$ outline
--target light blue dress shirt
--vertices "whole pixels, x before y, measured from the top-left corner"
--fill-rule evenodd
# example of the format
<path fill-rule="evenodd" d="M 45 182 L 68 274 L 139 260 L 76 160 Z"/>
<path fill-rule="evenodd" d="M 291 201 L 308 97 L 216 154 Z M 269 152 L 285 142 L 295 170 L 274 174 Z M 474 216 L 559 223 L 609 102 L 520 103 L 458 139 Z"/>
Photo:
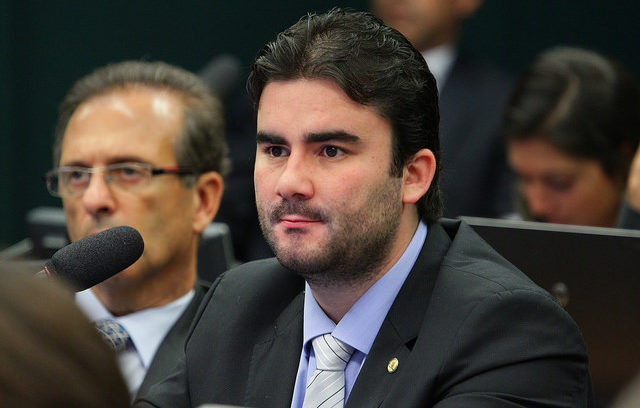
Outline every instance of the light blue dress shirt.
<path fill-rule="evenodd" d="M 370 288 L 363 295 L 336 325 L 324 312 L 317 303 L 312 294 L 309 285 L 305 284 L 303 324 L 303 346 L 291 406 L 293 408 L 301 408 L 303 404 L 306 386 L 307 382 L 316 369 L 315 357 L 311 343 L 315 337 L 328 333 L 356 349 L 345 370 L 345 401 L 347 400 L 358 374 L 384 320 L 399 291 L 416 261 L 427 236 L 427 226 L 421 221 L 409 245 L 401 257 L 392 268 L 388 271 Z"/>
<path fill-rule="evenodd" d="M 115 317 L 109 312 L 95 295 L 91 289 L 76 293 L 76 304 L 92 322 L 103 319 L 111 319 L 121 324 L 130 335 L 134 348 L 118 353 L 117 357 L 119 366 L 131 394 L 135 395 L 158 348 L 166 335 L 188 306 L 195 295 L 195 290 L 191 291 L 179 298 L 165 305 L 146 309 L 122 316 Z"/>

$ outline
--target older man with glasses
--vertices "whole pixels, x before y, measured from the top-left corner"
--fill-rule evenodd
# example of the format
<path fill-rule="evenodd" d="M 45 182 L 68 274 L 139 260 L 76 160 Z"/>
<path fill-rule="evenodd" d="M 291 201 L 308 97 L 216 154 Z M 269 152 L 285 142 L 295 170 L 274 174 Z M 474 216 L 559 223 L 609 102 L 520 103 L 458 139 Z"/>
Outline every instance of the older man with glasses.
<path fill-rule="evenodd" d="M 78 304 L 106 337 L 117 336 L 119 363 L 132 394 L 162 378 L 175 353 L 181 346 L 204 290 L 196 281 L 196 259 L 199 236 L 217 212 L 223 189 L 222 175 L 226 167 L 226 154 L 221 107 L 217 99 L 196 75 L 163 63 L 124 62 L 99 69 L 77 82 L 61 104 L 54 148 L 54 168 L 45 175 L 48 190 L 53 195 L 62 198 L 70 239 L 74 241 L 114 226 L 127 225 L 138 229 L 146 243 L 144 253 L 136 263 L 115 276 L 76 296 Z"/>

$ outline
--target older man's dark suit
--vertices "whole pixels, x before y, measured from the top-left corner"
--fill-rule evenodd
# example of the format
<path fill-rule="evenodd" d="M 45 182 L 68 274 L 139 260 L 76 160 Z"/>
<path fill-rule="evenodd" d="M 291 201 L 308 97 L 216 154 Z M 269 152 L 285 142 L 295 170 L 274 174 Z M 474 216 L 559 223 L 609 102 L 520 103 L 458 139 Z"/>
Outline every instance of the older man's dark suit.
<path fill-rule="evenodd" d="M 360 372 L 345 407 L 509 407 L 522 406 L 585 407 L 590 405 L 590 384 L 585 346 L 576 325 L 554 300 L 498 255 L 467 226 L 456 221 L 444 221 L 430 226 L 426 242 L 417 261 L 390 310 Z M 135 406 L 181 407 L 196 406 L 209 402 L 256 407 L 290 407 L 302 342 L 303 280 L 271 259 L 248 264 L 229 272 L 216 282 L 203 303 L 197 322 L 187 342 L 185 354 L 170 377 L 150 390 Z M 387 364 L 394 356 L 400 362 L 397 371 L 389 374 Z"/>
<path fill-rule="evenodd" d="M 148 388 L 166 377 L 173 367 L 177 356 L 180 356 L 183 352 L 186 338 L 200 304 L 206 292 L 210 286 L 210 282 L 200 281 L 196 284 L 194 296 L 190 303 L 176 322 L 169 331 L 159 346 L 149 367 L 142 383 L 138 391 L 138 395 L 142 395 L 146 393 Z"/>

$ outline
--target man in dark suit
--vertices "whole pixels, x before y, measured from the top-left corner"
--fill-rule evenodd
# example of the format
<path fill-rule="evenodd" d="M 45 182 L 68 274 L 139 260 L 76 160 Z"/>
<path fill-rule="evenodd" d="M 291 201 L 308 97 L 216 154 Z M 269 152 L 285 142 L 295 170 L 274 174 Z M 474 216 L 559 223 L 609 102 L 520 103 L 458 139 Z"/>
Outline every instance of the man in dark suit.
<path fill-rule="evenodd" d="M 117 225 L 128 225 L 138 229 L 145 243 L 144 252 L 138 261 L 112 278 L 76 295 L 77 303 L 117 350 L 119 363 L 132 395 L 164 376 L 167 363 L 173 361 L 173 354 L 180 351 L 192 319 L 206 289 L 196 282 L 196 258 L 200 234 L 212 220 L 219 205 L 223 189 L 222 175 L 226 167 L 226 153 L 221 106 L 206 84 L 195 75 L 179 68 L 158 62 L 122 62 L 99 69 L 76 82 L 61 104 L 54 148 L 54 169 L 46 174 L 48 190 L 55 196 L 61 197 L 66 216 L 68 233 L 72 241 Z"/>
<path fill-rule="evenodd" d="M 459 0 L 453 1 L 431 0 L 372 0 L 371 5 L 374 12 L 387 24 L 404 34 L 423 55 L 436 79 L 440 95 L 440 137 L 442 153 L 442 169 L 441 188 L 444 198 L 444 215 L 448 217 L 469 216 L 497 217 L 512 212 L 512 195 L 513 177 L 508 168 L 504 146 L 499 132 L 504 107 L 512 86 L 512 78 L 500 69 L 488 63 L 461 52 L 458 46 L 464 20 L 473 14 L 481 4 L 482 0 Z"/>
<path fill-rule="evenodd" d="M 203 302 L 182 355 L 172 373 L 137 400 L 134 407 L 195 407 L 209 402 L 254 407 L 431 407 L 586 407 L 591 401 L 586 349 L 577 326 L 555 300 L 497 254 L 461 221 L 439 220 L 441 209 L 438 181 L 438 108 L 435 81 L 421 55 L 406 39 L 368 13 L 346 12 L 338 9 L 322 15 L 309 14 L 264 47 L 252 65 L 248 88 L 257 108 L 256 199 L 261 227 L 277 258 L 249 263 L 220 276 Z"/>

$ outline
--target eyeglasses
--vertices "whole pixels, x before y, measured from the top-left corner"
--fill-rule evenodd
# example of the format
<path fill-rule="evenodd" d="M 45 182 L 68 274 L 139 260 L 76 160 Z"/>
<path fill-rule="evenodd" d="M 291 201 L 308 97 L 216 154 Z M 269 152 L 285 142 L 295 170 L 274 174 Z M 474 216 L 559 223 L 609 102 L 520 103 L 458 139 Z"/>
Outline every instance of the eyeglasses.
<path fill-rule="evenodd" d="M 112 184 L 123 190 L 134 191 L 141 189 L 149 184 L 153 176 L 165 174 L 190 175 L 198 174 L 195 170 L 189 168 L 177 167 L 154 168 L 151 164 L 144 163 L 127 162 L 129 163 L 119 163 L 101 167 L 92 168 L 73 166 L 66 166 L 51 170 L 45 174 L 44 178 L 48 190 L 51 195 L 59 197 L 81 196 L 89 186 L 92 174 L 102 172 L 105 182 L 110 185 Z"/>

